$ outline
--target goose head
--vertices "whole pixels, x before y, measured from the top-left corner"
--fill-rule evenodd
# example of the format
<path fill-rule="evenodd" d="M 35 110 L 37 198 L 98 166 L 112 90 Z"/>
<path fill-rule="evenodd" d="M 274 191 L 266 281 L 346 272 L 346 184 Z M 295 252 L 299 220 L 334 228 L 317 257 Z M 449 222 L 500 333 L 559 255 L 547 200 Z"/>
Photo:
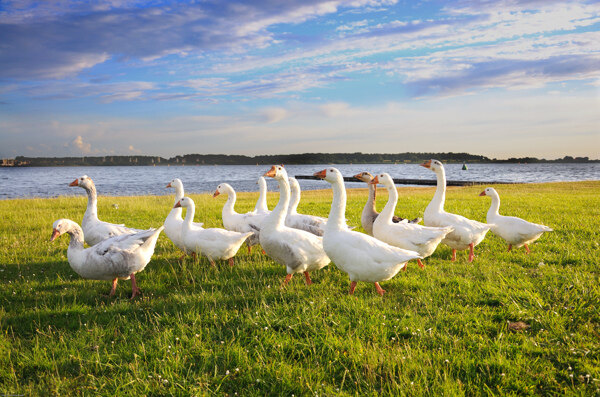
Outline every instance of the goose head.
<path fill-rule="evenodd" d="M 67 219 L 58 219 L 60 220 L 56 220 L 53 224 L 53 229 L 50 241 L 54 241 L 55 240 L 63 234 L 71 231 L 73 222 Z"/>
<path fill-rule="evenodd" d="M 316 177 L 324 180 L 330 183 L 336 183 L 340 182 L 343 183 L 343 177 L 339 170 L 333 167 L 331 167 L 322 170 L 313 174 Z"/>
<path fill-rule="evenodd" d="M 192 206 L 193 205 L 193 201 L 191 198 L 187 197 L 183 197 L 175 204 L 173 208 L 178 208 L 183 207 L 187 208 Z"/>
<path fill-rule="evenodd" d="M 178 189 L 179 188 L 183 188 L 183 186 L 182 181 L 178 178 L 176 178 L 174 179 L 166 185 L 166 188 L 174 188 Z"/>
<path fill-rule="evenodd" d="M 488 187 L 478 195 L 481 196 L 489 196 L 493 197 L 498 196 L 498 195 L 497 191 L 493 188 Z"/>
<path fill-rule="evenodd" d="M 440 161 L 432 159 L 428 160 L 421 164 L 420 165 L 433 171 L 437 173 L 444 170 L 443 164 Z"/>
<path fill-rule="evenodd" d="M 394 182 L 391 176 L 387 173 L 380 173 L 382 174 L 377 174 L 369 183 L 374 185 L 378 184 L 382 184 L 387 188 L 393 187 L 394 186 Z"/>
<path fill-rule="evenodd" d="M 273 165 L 270 170 L 266 172 L 263 176 L 266 176 L 271 177 L 275 179 L 287 179 L 287 172 L 284 167 L 283 165 Z"/>
<path fill-rule="evenodd" d="M 88 189 L 94 186 L 93 180 L 89 177 L 86 175 L 82 175 L 84 176 L 79 177 L 69 184 L 69 186 L 73 187 L 74 186 L 78 186 L 84 188 L 84 189 Z"/>
<path fill-rule="evenodd" d="M 362 172 L 355 175 L 353 177 L 364 182 L 369 183 L 373 179 L 373 175 L 368 172 Z"/>
<path fill-rule="evenodd" d="M 213 195 L 213 198 L 216 197 L 221 194 L 230 194 L 233 190 L 233 189 L 230 185 L 226 183 L 223 183 L 218 185 Z"/>

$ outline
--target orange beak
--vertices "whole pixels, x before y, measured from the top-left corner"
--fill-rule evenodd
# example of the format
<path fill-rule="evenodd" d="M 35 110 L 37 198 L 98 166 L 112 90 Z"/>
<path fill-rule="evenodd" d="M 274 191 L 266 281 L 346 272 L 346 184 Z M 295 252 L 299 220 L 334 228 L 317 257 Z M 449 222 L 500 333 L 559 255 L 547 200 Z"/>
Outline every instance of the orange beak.
<path fill-rule="evenodd" d="M 174 206 L 173 208 L 179 208 L 181 207 L 181 203 L 179 200 Z"/>
<path fill-rule="evenodd" d="M 74 181 L 69 184 L 69 186 L 78 186 L 78 179 L 75 179 Z"/>
<path fill-rule="evenodd" d="M 276 167 L 273 165 L 270 170 L 266 172 L 263 176 L 273 177 L 273 179 L 276 175 Z"/>
<path fill-rule="evenodd" d="M 377 185 L 379 183 L 378 176 L 376 176 L 368 183 L 370 184 Z"/>
<path fill-rule="evenodd" d="M 478 195 L 481 196 L 486 196 L 486 195 L 485 191 L 483 191 Z"/>
<path fill-rule="evenodd" d="M 60 236 L 60 232 L 58 230 L 54 229 L 53 230 L 52 235 L 50 240 L 51 242 L 53 241 Z"/>
<path fill-rule="evenodd" d="M 323 179 L 326 177 L 326 169 L 323 169 L 323 170 L 316 172 L 312 175 L 318 178 Z"/>
<path fill-rule="evenodd" d="M 213 195 L 213 198 L 217 197 L 220 193 L 218 190 L 216 190 Z"/>
<path fill-rule="evenodd" d="M 353 177 L 362 181 L 362 174 L 359 173 L 359 174 L 354 175 Z"/>
<path fill-rule="evenodd" d="M 423 163 L 419 165 L 422 166 L 426 168 L 431 168 L 431 160 L 428 160 Z"/>
<path fill-rule="evenodd" d="M 168 183 L 166 186 L 166 188 L 171 188 L 171 186 L 172 188 L 171 183 Z"/>

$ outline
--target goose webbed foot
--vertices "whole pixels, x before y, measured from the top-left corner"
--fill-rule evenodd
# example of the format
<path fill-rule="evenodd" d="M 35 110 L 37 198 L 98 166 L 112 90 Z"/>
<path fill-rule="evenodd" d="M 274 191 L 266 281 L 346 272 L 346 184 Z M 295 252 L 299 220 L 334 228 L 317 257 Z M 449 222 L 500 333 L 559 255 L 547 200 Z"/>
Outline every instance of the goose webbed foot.
<path fill-rule="evenodd" d="M 373 283 L 375 284 L 376 289 L 377 293 L 381 296 L 383 296 L 385 292 L 379 284 L 378 282 Z"/>
<path fill-rule="evenodd" d="M 312 281 L 310 277 L 308 272 L 306 270 L 304 273 L 306 281 L 306 285 L 311 285 L 312 283 Z"/>
<path fill-rule="evenodd" d="M 420 268 L 423 269 L 425 268 L 425 266 L 420 259 L 417 259 L 417 262 Z"/>
<path fill-rule="evenodd" d="M 469 244 L 469 257 L 468 261 L 471 262 L 473 261 L 475 256 L 474 255 L 474 243 L 470 243 L 472 244 Z"/>
<path fill-rule="evenodd" d="M 132 287 L 132 295 L 130 299 L 132 300 L 137 296 L 135 295 L 141 294 L 141 290 L 137 287 L 134 273 L 133 273 L 130 275 Z"/>
<path fill-rule="evenodd" d="M 356 287 L 357 283 L 356 281 L 352 281 L 350 287 L 349 291 L 349 295 L 353 295 L 354 293 L 354 291 Z"/>

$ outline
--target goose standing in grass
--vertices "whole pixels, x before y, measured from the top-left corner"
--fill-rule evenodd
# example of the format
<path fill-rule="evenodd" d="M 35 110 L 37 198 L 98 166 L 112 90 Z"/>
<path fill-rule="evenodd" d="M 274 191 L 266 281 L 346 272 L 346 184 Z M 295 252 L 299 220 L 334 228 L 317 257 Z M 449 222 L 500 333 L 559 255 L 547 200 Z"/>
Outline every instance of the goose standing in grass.
<path fill-rule="evenodd" d="M 164 222 L 164 231 L 167 236 L 178 248 L 185 253 L 180 258 L 180 260 L 187 254 L 182 237 L 182 227 L 183 223 L 182 212 L 182 208 L 172 208 Z M 166 185 L 167 188 L 175 188 L 175 199 L 174 204 L 175 204 L 184 197 L 184 190 L 183 185 L 180 179 L 176 178 Z"/>
<path fill-rule="evenodd" d="M 323 248 L 323 242 L 322 238 L 304 230 L 289 227 L 285 225 L 286 217 L 290 200 L 290 189 L 287 172 L 282 165 L 274 166 L 264 175 L 274 178 L 278 182 L 280 189 L 280 198 L 274 210 L 266 217 L 262 223 L 260 234 L 260 243 L 267 255 L 286 267 L 287 275 L 284 281 L 285 286 L 295 273 L 304 273 L 307 285 L 312 284 L 309 272 L 318 270 L 329 264 L 330 261 Z"/>
<path fill-rule="evenodd" d="M 70 183 L 70 186 L 78 186 L 84 189 L 88 196 L 87 208 L 82 221 L 81 226 L 85 236 L 85 241 L 88 245 L 93 246 L 106 239 L 111 237 L 142 232 L 144 230 L 125 227 L 123 224 L 113 224 L 99 220 L 97 208 L 97 195 L 95 185 L 91 178 L 85 175 Z"/>
<path fill-rule="evenodd" d="M 368 199 L 363 209 L 361 216 L 361 224 L 366 233 L 373 236 L 373 225 L 379 214 L 376 209 L 376 194 L 377 188 L 375 184 L 371 184 L 373 177 L 369 172 L 362 172 L 353 176 L 355 178 L 367 183 L 369 191 Z M 393 214 L 392 222 L 397 223 L 403 221 L 404 219 Z M 415 218 L 408 223 L 419 223 L 422 218 Z"/>
<path fill-rule="evenodd" d="M 286 226 L 306 231 L 317 236 L 322 236 L 324 232 L 324 229 L 327 219 L 322 217 L 300 214 L 296 211 L 301 198 L 301 190 L 298 182 L 294 177 L 289 177 L 289 186 L 291 190 L 291 197 L 289 203 L 289 207 L 285 221 Z"/>
<path fill-rule="evenodd" d="M 251 247 L 260 243 L 259 242 L 260 224 L 267 214 L 257 214 L 253 212 L 250 212 L 242 214 L 236 212 L 234 208 L 236 200 L 236 192 L 228 183 L 220 183 L 212 196 L 216 197 L 221 194 L 226 194 L 228 197 L 226 202 L 222 210 L 222 219 L 225 229 L 242 233 L 253 232 L 253 233 L 246 241 L 248 248 L 248 253 L 251 253 Z"/>
<path fill-rule="evenodd" d="M 535 241 L 545 232 L 553 231 L 553 229 L 544 225 L 529 222 L 517 217 L 507 216 L 503 216 L 499 214 L 500 200 L 498 193 L 494 188 L 486 188 L 479 196 L 487 196 L 491 197 L 491 205 L 486 218 L 487 223 L 491 225 L 492 232 L 505 240 L 508 244 L 508 251 L 509 253 L 514 245 L 517 248 L 524 246 L 527 254 L 530 252 L 528 245 Z"/>
<path fill-rule="evenodd" d="M 429 160 L 420 165 L 435 172 L 437 179 L 437 184 L 436 191 L 433 198 L 427 207 L 424 213 L 424 223 L 426 226 L 443 227 L 451 226 L 455 229 L 441 241 L 452 248 L 452 261 L 456 261 L 456 251 L 469 249 L 469 262 L 472 262 L 474 258 L 474 247 L 480 243 L 490 229 L 490 225 L 469 219 L 456 214 L 448 213 L 444 210 L 446 187 L 446 182 L 445 171 L 442 163 L 437 160 Z"/>
<path fill-rule="evenodd" d="M 163 230 L 163 226 L 138 233 L 116 236 L 108 238 L 90 248 L 84 248 L 84 232 L 78 224 L 68 219 L 60 219 L 54 222 L 51 242 L 66 232 L 70 235 L 70 243 L 67 251 L 67 255 L 70 266 L 77 274 L 86 279 L 99 280 L 112 280 L 112 287 L 109 296 L 114 296 L 119 278 L 123 280 L 131 279 L 132 289 L 131 300 L 140 292 L 136 284 L 135 274 L 143 270 L 152 257 L 159 234 Z"/>
<path fill-rule="evenodd" d="M 267 204 L 267 184 L 265 178 L 261 175 L 256 183 L 259 185 L 259 197 L 256 204 L 254 209 L 252 212 L 256 214 L 266 214 L 270 213 Z"/>
<path fill-rule="evenodd" d="M 383 184 L 388 191 L 388 200 L 382 211 L 376 219 L 373 225 L 373 236 L 391 245 L 401 248 L 417 252 L 424 258 L 430 256 L 445 236 L 453 230 L 452 226 L 444 227 L 429 227 L 411 223 L 406 221 L 394 223 L 392 218 L 398 201 L 398 194 L 392 178 L 388 173 L 377 174 L 369 183 L 373 185 L 379 183 Z M 420 259 L 416 259 L 421 268 L 425 268 Z"/>
<path fill-rule="evenodd" d="M 353 294 L 358 281 L 373 282 L 378 293 L 382 296 L 385 292 L 378 283 L 388 280 L 395 276 L 406 264 L 410 259 L 421 259 L 420 255 L 416 252 L 406 250 L 392 246 L 373 237 L 362 233 L 352 231 L 347 228 L 345 223 L 346 193 L 342 174 L 335 168 L 328 168 L 314 174 L 318 178 L 324 179 L 332 185 L 333 193 L 333 199 L 323 238 L 323 247 L 328 256 L 338 268 L 348 274 L 351 281 L 349 294 Z"/>
<path fill-rule="evenodd" d="M 247 238 L 253 233 L 251 232 L 241 233 L 218 228 L 203 228 L 201 223 L 193 223 L 193 219 L 195 214 L 195 203 L 190 197 L 183 197 L 175 204 L 174 208 L 186 208 L 186 216 L 183 222 L 181 233 L 182 238 L 186 251 L 203 255 L 208 258 L 212 266 L 215 266 L 215 260 L 228 260 L 230 267 L 234 265 L 233 257 Z"/>

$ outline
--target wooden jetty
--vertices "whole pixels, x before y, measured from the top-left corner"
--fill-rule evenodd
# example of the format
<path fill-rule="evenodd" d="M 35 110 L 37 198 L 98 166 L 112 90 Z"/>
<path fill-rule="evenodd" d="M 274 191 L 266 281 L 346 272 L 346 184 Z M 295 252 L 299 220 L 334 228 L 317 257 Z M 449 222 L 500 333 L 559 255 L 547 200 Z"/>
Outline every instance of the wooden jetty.
<path fill-rule="evenodd" d="M 446 186 L 463 186 L 484 185 L 507 184 L 519 184 L 520 182 L 491 181 L 446 181 Z M 437 186 L 437 180 L 435 179 L 430 180 L 424 179 L 405 179 L 393 178 L 395 184 L 402 185 L 412 185 Z M 297 179 L 312 179 L 316 180 L 321 179 L 311 175 L 298 175 L 294 177 Z M 358 182 L 365 183 L 353 177 L 344 177 L 344 182 Z"/>

